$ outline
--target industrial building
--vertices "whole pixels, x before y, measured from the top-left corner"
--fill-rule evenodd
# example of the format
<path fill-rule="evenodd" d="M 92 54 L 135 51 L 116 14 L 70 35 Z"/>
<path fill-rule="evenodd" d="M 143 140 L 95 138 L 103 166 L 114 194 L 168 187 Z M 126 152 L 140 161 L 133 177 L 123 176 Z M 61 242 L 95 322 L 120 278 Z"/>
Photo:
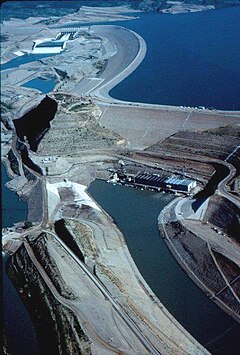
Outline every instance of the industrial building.
<path fill-rule="evenodd" d="M 168 177 L 164 182 L 166 188 L 173 190 L 185 192 L 189 192 L 194 188 L 196 187 L 196 182 L 197 181 L 183 178 L 182 179 L 174 177 Z"/>
<path fill-rule="evenodd" d="M 63 31 L 65 32 L 61 32 L 56 36 L 56 40 L 67 41 L 65 40 L 70 40 L 74 39 L 77 33 L 76 31 Z"/>
<path fill-rule="evenodd" d="M 153 174 L 143 173 L 142 174 L 138 174 L 134 179 L 134 182 L 136 186 L 147 186 L 157 188 L 163 188 L 165 178 L 157 174 Z"/>
<path fill-rule="evenodd" d="M 78 32 L 76 31 L 70 30 L 72 31 L 62 31 L 58 33 L 55 39 L 49 38 L 35 40 L 33 44 L 32 51 L 33 54 L 58 53 L 62 52 L 65 49 L 67 41 L 72 40 L 77 36 Z"/>
<path fill-rule="evenodd" d="M 66 43 L 65 41 L 51 40 L 36 40 L 33 45 L 32 52 L 34 54 L 35 54 L 56 53 L 54 54 L 59 53 L 63 51 L 65 49 Z"/>
<path fill-rule="evenodd" d="M 122 171 L 117 171 L 112 177 L 112 181 L 118 181 L 123 184 L 131 185 L 137 187 L 154 189 L 159 191 L 162 190 L 168 190 L 180 192 L 189 193 L 197 186 L 196 181 L 184 178 L 175 177 L 175 176 L 168 177 L 157 174 L 144 173 L 140 173 L 136 175 L 132 174 L 127 174 Z"/>

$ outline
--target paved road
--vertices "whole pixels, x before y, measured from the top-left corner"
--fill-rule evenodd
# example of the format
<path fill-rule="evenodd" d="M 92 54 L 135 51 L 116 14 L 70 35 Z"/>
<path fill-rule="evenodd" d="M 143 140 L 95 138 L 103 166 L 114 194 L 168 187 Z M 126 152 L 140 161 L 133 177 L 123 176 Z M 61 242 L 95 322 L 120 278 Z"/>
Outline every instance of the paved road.
<path fill-rule="evenodd" d="M 89 322 L 87 322 L 85 318 L 81 313 L 79 309 L 74 303 L 74 301 L 70 300 L 67 299 L 61 296 L 44 270 L 41 265 L 36 258 L 31 247 L 30 247 L 28 243 L 24 242 L 24 245 L 32 261 L 43 279 L 46 284 L 53 294 L 56 299 L 62 304 L 66 307 L 73 311 L 78 317 L 80 321 L 80 324 L 84 325 L 84 327 L 88 332 L 88 333 L 91 337 L 92 340 L 105 349 L 109 350 L 114 353 L 118 354 L 119 350 L 108 343 L 97 334 L 94 329 Z"/>
<path fill-rule="evenodd" d="M 225 166 L 229 169 L 229 173 L 219 184 L 217 189 L 219 194 L 221 194 L 238 207 L 240 206 L 240 198 L 231 194 L 228 190 L 227 187 L 228 182 L 235 176 L 236 172 L 236 171 L 235 167 L 231 164 L 222 160 L 197 157 L 189 157 L 189 161 L 199 162 L 207 164 L 217 163 Z M 119 155 L 119 159 L 121 158 L 125 160 L 128 160 L 136 162 L 143 163 L 147 166 L 152 167 L 156 167 L 156 164 L 148 161 L 152 158 L 150 156 L 147 161 L 145 157 L 142 159 L 132 159 L 128 157 L 126 158 L 123 156 Z M 179 156 L 176 154 L 172 154 L 172 152 L 169 156 L 169 157 L 175 159 L 179 159 Z M 135 152 L 141 154 L 141 150 L 140 152 L 136 150 Z M 188 158 L 187 156 L 186 159 Z"/>
<path fill-rule="evenodd" d="M 227 160 L 233 155 L 240 149 L 240 145 L 239 145 L 226 157 L 225 161 L 229 161 Z"/>
<path fill-rule="evenodd" d="M 106 67 L 97 80 L 102 80 L 87 91 L 87 94 L 95 95 L 99 97 L 105 97 L 109 98 L 108 93 L 110 90 L 135 70 L 145 57 L 146 51 L 146 44 L 142 37 L 130 30 L 123 27 L 110 25 L 106 26 L 96 25 L 98 26 L 91 26 L 95 33 L 105 39 L 106 45 L 109 41 L 115 49 L 107 63 Z M 81 87 L 81 82 L 79 84 Z"/>
<path fill-rule="evenodd" d="M 82 269 L 91 280 L 98 288 L 102 293 L 110 302 L 114 308 L 127 325 L 131 330 L 138 338 L 148 351 L 152 354 L 163 354 L 159 350 L 154 347 L 147 338 L 143 335 L 141 331 L 138 327 L 131 319 L 117 302 L 98 280 L 88 269 L 76 256 L 66 245 L 58 236 L 53 233 L 46 230 L 42 230 L 45 232 L 51 235 L 56 240 L 60 243 L 67 252 Z"/>
<path fill-rule="evenodd" d="M 181 222 L 185 227 L 200 238 L 206 242 L 208 242 L 213 250 L 226 256 L 230 260 L 240 267 L 240 247 L 238 243 L 234 240 L 226 235 L 222 235 L 211 229 L 211 225 L 203 223 L 197 221 L 182 219 Z"/>
<path fill-rule="evenodd" d="M 219 183 L 218 188 L 218 192 L 225 197 L 234 204 L 238 207 L 240 206 L 240 198 L 231 194 L 228 190 L 227 187 L 228 182 L 235 176 L 236 172 L 236 171 L 235 167 L 231 164 L 226 162 L 227 163 L 223 162 L 221 163 L 229 168 L 229 173 L 227 177 L 226 177 Z"/>

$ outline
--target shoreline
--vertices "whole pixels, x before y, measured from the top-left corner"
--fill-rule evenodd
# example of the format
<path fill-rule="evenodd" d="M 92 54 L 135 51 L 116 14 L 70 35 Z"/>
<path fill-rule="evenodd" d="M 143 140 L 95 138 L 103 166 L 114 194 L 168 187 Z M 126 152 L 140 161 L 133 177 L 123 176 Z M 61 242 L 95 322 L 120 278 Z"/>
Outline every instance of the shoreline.
<path fill-rule="evenodd" d="M 114 77 L 102 85 L 97 90 L 93 90 L 92 94 L 98 98 L 101 99 L 107 99 L 114 100 L 114 102 L 122 102 L 127 103 L 124 101 L 122 101 L 114 98 L 109 95 L 110 90 L 113 88 L 121 82 L 126 78 L 134 71 L 137 69 L 137 68 L 141 63 L 145 57 L 147 50 L 147 45 L 144 39 L 139 35 L 135 32 L 127 28 L 121 26 L 117 26 L 120 28 L 130 33 L 137 39 L 138 43 L 138 50 L 136 55 L 134 59 L 119 73 Z M 103 76 L 106 69 L 106 68 L 105 68 L 102 74 Z"/>
<path fill-rule="evenodd" d="M 128 106 L 168 110 L 173 111 L 182 111 L 186 112 L 193 111 L 208 114 L 225 114 L 229 115 L 240 116 L 240 110 L 223 110 L 216 108 L 212 109 L 195 107 L 170 105 L 166 104 L 146 103 L 142 102 L 121 100 L 109 95 L 110 91 L 135 71 L 142 62 L 146 55 L 147 51 L 147 44 L 143 38 L 135 32 L 126 27 L 115 25 L 101 25 L 100 21 L 99 24 L 94 25 L 90 25 L 94 32 L 101 35 L 101 30 L 104 32 L 114 32 L 114 27 L 116 32 L 120 30 L 122 34 L 126 33 L 131 35 L 128 37 L 131 42 L 131 46 L 134 44 L 136 52 L 136 44 L 133 43 L 137 41 L 138 50 L 135 56 L 130 62 L 128 58 L 124 58 L 126 64 L 120 64 L 123 66 L 122 70 L 115 75 L 113 72 L 111 76 L 107 73 L 107 78 L 105 77 L 109 66 L 111 66 L 113 59 L 115 62 L 116 57 L 128 55 L 129 54 L 124 53 L 121 44 L 119 48 L 116 48 L 116 53 L 111 56 L 108 59 L 106 64 L 99 76 L 90 76 L 89 80 L 93 80 L 97 78 L 100 83 L 98 83 L 92 88 L 85 93 L 85 95 L 89 95 L 100 104 L 107 104 L 117 106 Z M 62 82 L 58 80 L 52 92 L 57 92 L 58 89 Z M 80 88 L 83 84 L 81 79 L 78 83 Z M 27 69 L 27 65 L 34 63 L 31 62 L 24 65 Z M 80 91 L 74 93 L 77 95 L 81 95 Z M 39 91 L 39 96 L 44 95 L 45 94 Z M 118 36 L 119 43 L 121 41 L 121 36 Z M 36 89 L 29 88 L 28 90 L 32 90 L 36 92 Z M 64 51 L 60 54 L 64 56 Z M 6 63 L 12 60 L 10 59 Z M 65 86 L 68 86 L 67 82 Z M 17 55 L 14 59 L 18 57 Z"/>
<path fill-rule="evenodd" d="M 217 305 L 233 319 L 240 324 L 240 319 L 225 303 L 215 296 L 214 292 L 208 288 L 203 281 L 201 281 L 197 275 L 191 270 L 187 263 L 183 260 L 182 256 L 173 243 L 170 238 L 165 227 L 165 223 L 167 225 L 168 221 L 168 217 L 165 215 L 170 215 L 171 211 L 176 205 L 181 198 L 176 198 L 167 205 L 160 213 L 158 217 L 158 227 L 164 237 L 162 236 L 173 257 L 191 280 L 197 285 L 202 292 L 206 295 L 210 302 L 214 302 Z"/>
<path fill-rule="evenodd" d="M 137 39 L 139 47 L 138 51 L 133 61 L 129 64 L 119 73 L 106 82 L 100 83 L 100 87 L 95 89 L 90 90 L 89 93 L 93 99 L 100 103 L 118 106 L 124 106 L 141 107 L 155 109 L 166 109 L 174 111 L 191 111 L 202 112 L 207 114 L 211 114 L 216 113 L 230 115 L 228 114 L 236 115 L 240 117 L 240 110 L 222 110 L 217 108 L 213 109 L 183 106 L 179 106 L 164 104 L 160 104 L 148 103 L 133 101 L 128 101 L 115 98 L 109 94 L 110 91 L 135 71 L 142 62 L 146 55 L 147 51 L 147 43 L 140 35 L 133 31 L 128 28 L 122 26 L 114 25 L 103 25 L 100 24 L 91 26 L 97 29 L 101 27 L 104 28 L 115 27 L 121 29 L 130 33 Z M 104 76 L 108 62 L 104 69 L 101 73 L 98 78 L 100 79 Z"/>

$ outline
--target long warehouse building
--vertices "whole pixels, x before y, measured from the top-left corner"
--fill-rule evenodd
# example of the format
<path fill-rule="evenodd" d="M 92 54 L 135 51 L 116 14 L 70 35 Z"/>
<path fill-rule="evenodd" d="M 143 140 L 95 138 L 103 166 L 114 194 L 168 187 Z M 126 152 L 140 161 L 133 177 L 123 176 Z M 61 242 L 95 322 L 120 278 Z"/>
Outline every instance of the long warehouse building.
<path fill-rule="evenodd" d="M 197 181 L 184 178 L 180 178 L 173 176 L 167 178 L 161 176 L 157 174 L 153 174 L 143 173 L 142 174 L 138 174 L 134 179 L 134 183 L 136 186 L 140 186 L 144 187 L 146 186 L 154 188 L 165 188 L 171 190 L 185 192 L 189 192 L 194 188 L 196 187 L 196 182 Z"/>

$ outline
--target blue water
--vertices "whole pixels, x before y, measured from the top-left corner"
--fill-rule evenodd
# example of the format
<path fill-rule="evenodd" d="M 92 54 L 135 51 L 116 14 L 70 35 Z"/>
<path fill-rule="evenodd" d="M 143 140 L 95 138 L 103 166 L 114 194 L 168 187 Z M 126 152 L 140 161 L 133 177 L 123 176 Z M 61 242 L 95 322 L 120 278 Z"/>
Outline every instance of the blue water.
<path fill-rule="evenodd" d="M 5 186 L 6 182 L 10 180 L 6 172 L 6 169 L 3 163 L 1 165 L 2 193 L 2 200 L 1 198 L 2 206 L 2 227 L 9 227 L 13 226 L 13 224 L 17 222 L 26 220 L 27 216 L 27 203 L 19 199 L 18 195 L 11 191 Z"/>
<path fill-rule="evenodd" d="M 3 322 L 6 333 L 7 338 L 9 339 L 9 350 L 11 351 L 11 355 L 38 355 L 38 348 L 36 336 L 34 328 L 32 324 L 31 319 L 25 307 L 22 302 L 18 293 L 14 287 L 5 270 L 7 259 L 7 255 L 3 253 L 2 258 L 2 273 L 3 289 L 2 287 L 3 295 Z"/>
<path fill-rule="evenodd" d="M 234 7 L 219 10 L 202 12 L 173 15 L 153 13 L 147 13 L 141 14 L 139 19 L 132 21 L 120 21 L 104 24 L 114 24 L 129 28 L 142 36 L 147 44 L 147 53 L 145 58 L 138 68 L 127 78 L 110 91 L 110 95 L 117 99 L 138 102 L 195 107 L 199 106 L 212 107 L 219 109 L 234 110 L 240 110 L 240 7 Z"/>
<path fill-rule="evenodd" d="M 12 355 L 34 355 L 38 353 L 36 335 L 29 315 L 17 292 L 7 274 L 5 267 L 7 259 L 7 255 L 2 252 L 2 275 L 3 309 L 3 323 L 9 343 L 10 350 Z M 25 220 L 27 216 L 27 204 L 19 199 L 17 195 L 6 187 L 5 183 L 10 180 L 6 172 L 6 168 L 2 162 L 1 167 L 2 191 L 2 196 L 1 200 L 2 206 L 2 227 L 11 227 L 16 222 Z"/>
<path fill-rule="evenodd" d="M 216 305 L 206 297 L 206 295 L 196 286 L 177 263 L 163 240 L 160 236 L 157 224 L 157 219 L 160 212 L 173 198 L 171 195 L 123 187 L 123 186 L 108 184 L 102 181 L 95 181 L 90 186 L 88 191 L 107 213 L 113 217 L 115 222 L 123 233 L 130 252 L 140 272 L 158 298 L 174 316 L 196 339 L 210 350 L 214 355 L 235 355 L 239 354 L 240 344 L 239 336 L 240 332 L 240 325 L 230 317 Z"/>
<path fill-rule="evenodd" d="M 51 92 L 54 88 L 56 84 L 56 80 L 52 78 L 51 79 L 47 79 L 45 80 L 41 78 L 35 78 L 27 82 L 22 85 L 24 87 L 36 89 L 44 93 L 48 93 Z"/>
<path fill-rule="evenodd" d="M 27 54 L 25 55 L 19 56 L 1 65 L 0 68 L 2 70 L 13 68 L 17 67 L 23 64 L 24 64 L 38 60 L 48 57 L 53 56 L 49 54 Z M 55 55 L 54 53 L 53 55 Z"/>
<path fill-rule="evenodd" d="M 188 14 L 170 15 L 164 15 L 153 13 L 143 14 L 140 19 L 134 21 L 122 22 L 121 25 L 130 28 L 142 36 L 147 44 L 147 55 L 139 67 L 125 80 L 110 91 L 110 95 L 118 99 L 130 101 L 194 107 L 198 106 L 213 107 L 218 109 L 235 110 L 240 110 L 240 7 Z"/>
<path fill-rule="evenodd" d="M 137 69 L 126 79 L 110 91 L 110 95 L 117 99 L 130 101 L 193 107 L 199 106 L 212 107 L 227 110 L 240 110 L 240 6 L 219 10 L 195 13 L 173 15 L 153 13 L 147 13 L 141 14 L 139 19 L 131 21 L 112 22 L 107 24 L 117 24 L 131 29 L 138 33 L 145 39 L 148 48 L 146 57 Z M 28 55 L 16 58 L 9 62 L 2 65 L 1 70 L 11 68 L 38 59 L 36 55 Z"/>

